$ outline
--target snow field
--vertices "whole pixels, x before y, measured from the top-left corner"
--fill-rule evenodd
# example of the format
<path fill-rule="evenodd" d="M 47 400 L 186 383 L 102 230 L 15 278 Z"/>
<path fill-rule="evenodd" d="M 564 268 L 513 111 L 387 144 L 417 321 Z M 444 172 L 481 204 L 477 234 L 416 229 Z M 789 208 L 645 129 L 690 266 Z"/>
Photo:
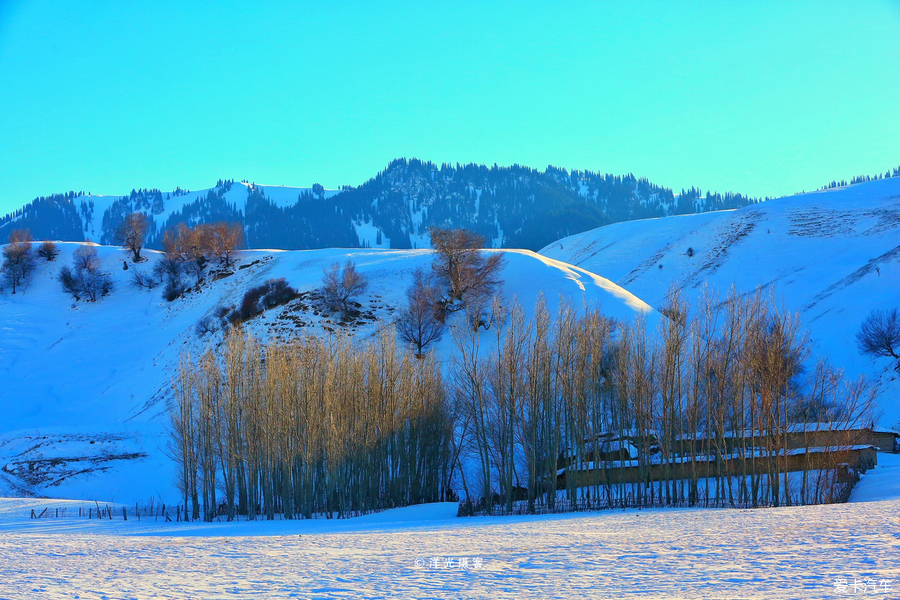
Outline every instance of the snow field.
<path fill-rule="evenodd" d="M 93 532 L 40 530 L 5 533 L 0 540 L 0 596 L 7 598 L 226 598 L 231 597 L 308 598 L 833 598 L 836 579 L 887 580 L 900 590 L 898 501 L 880 501 L 867 503 L 759 510 L 695 509 L 632 511 L 535 517 L 440 519 L 395 527 L 381 523 L 360 524 L 357 529 L 326 528 L 317 523 L 249 524 L 249 530 L 271 535 L 228 537 L 228 527 L 195 536 L 126 535 L 119 523 L 119 535 L 103 532 L 101 525 Z M 468 558 L 469 568 L 459 568 L 463 557 Z"/>
<path fill-rule="evenodd" d="M 45 506 L 78 506 L 70 501 L 0 499 L 0 596 L 4 598 L 408 598 L 840 598 L 835 582 L 876 581 L 879 589 L 865 593 L 865 598 L 897 598 L 900 584 L 900 456 L 881 453 L 878 467 L 865 475 L 849 504 L 745 510 L 731 509 L 669 509 L 613 511 L 531 517 L 455 518 L 456 504 L 448 503 L 408 507 L 347 520 L 169 524 L 75 519 L 28 520 L 29 509 Z"/>

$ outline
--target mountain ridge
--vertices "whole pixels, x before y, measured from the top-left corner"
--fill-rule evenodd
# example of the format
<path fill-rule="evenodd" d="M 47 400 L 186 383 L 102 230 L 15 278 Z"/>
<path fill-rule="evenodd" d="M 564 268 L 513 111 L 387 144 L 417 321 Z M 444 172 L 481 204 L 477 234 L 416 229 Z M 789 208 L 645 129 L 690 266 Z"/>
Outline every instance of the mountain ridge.
<path fill-rule="evenodd" d="M 548 167 L 543 171 L 523 166 L 450 165 L 400 158 L 359 186 L 344 186 L 338 190 L 327 190 L 319 184 L 304 188 L 219 180 L 215 187 L 198 191 L 137 188 L 122 196 L 104 196 L 70 192 L 38 198 L 0 219 L 0 239 L 5 239 L 13 229 L 29 228 L 35 238 L 115 244 L 114 230 L 127 213 L 142 211 L 151 219 L 146 247 L 160 249 L 164 232 L 184 223 L 191 225 L 222 220 L 243 223 L 248 248 L 309 249 L 333 247 L 410 249 L 429 246 L 427 228 L 434 226 L 468 228 L 485 237 L 488 247 L 539 249 L 551 241 L 607 224 L 625 220 L 735 208 L 761 201 L 738 194 L 713 194 L 693 187 L 678 194 L 645 178 Z"/>

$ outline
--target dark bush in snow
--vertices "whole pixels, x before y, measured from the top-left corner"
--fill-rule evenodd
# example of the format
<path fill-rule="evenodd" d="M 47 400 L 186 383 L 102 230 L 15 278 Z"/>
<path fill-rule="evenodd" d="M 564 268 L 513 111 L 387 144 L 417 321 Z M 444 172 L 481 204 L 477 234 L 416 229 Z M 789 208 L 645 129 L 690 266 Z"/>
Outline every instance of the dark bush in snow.
<path fill-rule="evenodd" d="M 208 333 L 213 333 L 219 329 L 217 320 L 211 315 L 206 315 L 200 319 L 195 327 L 196 332 L 199 338 Z"/>
<path fill-rule="evenodd" d="M 232 324 L 231 316 L 235 311 L 231 308 L 220 305 L 213 309 L 212 313 L 201 318 L 198 322 L 195 328 L 198 337 L 221 330 L 227 330 Z"/>
<path fill-rule="evenodd" d="M 297 297 L 298 292 L 287 284 L 284 278 L 266 280 L 264 284 L 250 289 L 245 293 L 240 310 L 240 320 L 247 320 L 273 307 L 284 304 Z"/>
<path fill-rule="evenodd" d="M 183 281 L 180 275 L 170 274 L 166 277 L 166 282 L 163 292 L 163 296 L 167 301 L 171 302 L 182 296 L 190 288 Z"/>
<path fill-rule="evenodd" d="M 180 297 L 190 288 L 184 281 L 184 264 L 177 260 L 172 259 L 167 256 L 159 260 L 153 267 L 153 275 L 161 283 L 165 283 L 163 296 L 166 300 L 171 302 Z"/>
<path fill-rule="evenodd" d="M 144 271 L 135 267 L 131 271 L 132 285 L 137 288 L 150 290 L 157 286 L 157 281 L 153 276 L 148 274 Z"/>
<path fill-rule="evenodd" d="M 38 256 L 45 259 L 48 262 L 54 261 L 59 254 L 59 250 L 56 244 L 51 241 L 44 241 L 39 247 L 37 251 Z"/>
<path fill-rule="evenodd" d="M 226 307 L 222 305 L 219 305 L 213 309 L 213 316 L 220 319 L 227 319 L 228 315 L 233 312 L 233 307 Z"/>

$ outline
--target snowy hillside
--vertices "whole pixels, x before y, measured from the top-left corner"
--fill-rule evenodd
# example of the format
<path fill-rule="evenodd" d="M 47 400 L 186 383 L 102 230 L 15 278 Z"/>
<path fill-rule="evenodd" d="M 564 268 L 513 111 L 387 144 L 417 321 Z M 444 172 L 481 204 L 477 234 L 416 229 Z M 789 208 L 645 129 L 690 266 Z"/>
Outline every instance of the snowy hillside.
<path fill-rule="evenodd" d="M 890 359 L 872 359 L 859 354 L 854 339 L 862 321 L 872 310 L 900 307 L 900 177 L 774 200 L 735 210 L 614 224 L 560 240 L 545 247 L 540 254 L 600 273 L 658 308 L 663 302 L 670 286 L 681 288 L 689 300 L 698 300 L 706 284 L 724 296 L 733 284 L 741 294 L 760 288 L 774 292 L 776 300 L 792 311 L 798 311 L 818 351 L 852 376 L 866 375 L 879 386 L 885 424 L 894 426 L 900 419 L 900 373 L 891 369 Z"/>
<path fill-rule="evenodd" d="M 78 244 L 62 243 L 62 254 L 52 263 L 41 262 L 33 282 L 25 292 L 0 294 L 0 495 L 42 495 L 128 502 L 175 499 L 172 464 L 165 456 L 167 442 L 166 400 L 171 398 L 171 371 L 184 347 L 215 344 L 217 334 L 198 335 L 195 325 L 218 306 L 239 305 L 246 290 L 272 278 L 283 277 L 302 294 L 320 286 L 323 270 L 335 261 L 354 260 L 371 283 L 361 302 L 360 317 L 350 326 L 355 335 L 366 337 L 375 333 L 377 320 L 389 321 L 402 302 L 414 268 L 430 265 L 431 250 L 241 251 L 234 272 L 170 303 L 163 300 L 160 286 L 148 292 L 130 286 L 132 263 L 123 271 L 125 252 L 115 247 L 98 247 L 103 269 L 113 276 L 116 288 L 98 303 L 75 302 L 63 292 L 56 278 L 61 266 L 69 263 Z M 539 293 L 544 293 L 552 309 L 560 296 L 572 299 L 574 306 L 599 302 L 603 313 L 625 321 L 646 312 L 652 322 L 659 315 L 635 296 L 593 273 L 526 251 L 496 251 L 505 253 L 503 296 L 509 300 L 516 296 L 529 313 Z M 300 299 L 262 314 L 246 326 L 261 336 L 317 334 L 341 328 L 336 318 L 318 310 L 304 294 Z M 449 334 L 435 346 L 440 358 L 453 345 Z M 136 267 L 148 272 L 160 254 L 144 251 L 150 260 Z"/>

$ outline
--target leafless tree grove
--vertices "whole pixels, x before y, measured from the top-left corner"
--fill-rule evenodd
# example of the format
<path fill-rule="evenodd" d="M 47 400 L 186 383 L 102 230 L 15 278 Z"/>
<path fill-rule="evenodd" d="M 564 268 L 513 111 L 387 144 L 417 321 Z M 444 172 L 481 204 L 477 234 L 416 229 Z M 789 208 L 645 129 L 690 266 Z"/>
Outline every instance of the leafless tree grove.
<path fill-rule="evenodd" d="M 243 228 L 240 223 L 229 224 L 224 222 L 200 226 L 202 240 L 201 245 L 207 249 L 209 253 L 217 258 L 221 266 L 228 269 L 232 264 L 232 254 L 242 246 L 244 238 Z"/>
<path fill-rule="evenodd" d="M 839 459 L 807 451 L 803 470 L 787 460 L 800 452 L 787 438 L 836 422 L 851 428 L 872 425 L 873 397 L 863 381 L 849 383 L 823 362 L 810 373 L 801 373 L 809 346 L 798 330 L 797 320 L 758 296 L 747 298 L 732 296 L 720 303 L 709 296 L 692 320 L 661 319 L 659 332 L 649 332 L 641 320 L 631 324 L 615 323 L 593 308 L 579 311 L 562 300 L 554 319 L 542 299 L 529 320 L 514 302 L 495 327 L 496 339 L 488 351 L 479 335 L 469 328 L 453 328 L 456 351 L 452 358 L 450 394 L 461 456 L 478 466 L 476 483 L 469 499 L 482 505 L 472 509 L 489 511 L 497 501 L 506 512 L 518 501 L 534 512 L 536 503 L 553 510 L 560 469 L 565 468 L 565 498 L 603 507 L 628 498 L 638 504 L 772 505 L 829 501 Z M 671 300 L 673 311 L 686 316 L 689 310 L 675 295 Z M 853 440 L 835 441 L 833 450 L 849 448 Z"/>
<path fill-rule="evenodd" d="M 173 412 L 173 452 L 182 467 L 181 483 L 192 517 L 210 519 L 216 514 L 295 518 L 320 514 L 345 516 L 368 510 L 448 498 L 451 489 L 462 489 L 469 511 L 550 511 L 560 501 L 600 508 L 627 501 L 643 505 L 759 506 L 833 501 L 838 484 L 840 453 L 821 452 L 823 422 L 859 429 L 873 424 L 873 396 L 864 381 L 847 382 L 823 361 L 804 371 L 809 347 L 796 319 L 760 296 L 707 297 L 692 311 L 673 293 L 666 311 L 680 319 L 660 319 L 658 331 L 649 330 L 645 322 L 616 323 L 591 306 L 577 308 L 561 298 L 555 314 L 542 297 L 530 313 L 514 301 L 503 306 L 496 299 L 491 309 L 496 318 L 490 336 L 477 332 L 462 319 L 450 327 L 455 349 L 448 358 L 446 386 L 431 354 L 419 360 L 398 350 L 385 331 L 377 341 L 356 348 L 346 338 L 308 339 L 263 344 L 243 333 L 231 332 L 222 350 L 197 357 L 184 356 L 176 381 L 176 406 Z M 828 438 L 833 450 L 848 451 L 858 441 Z"/>
<path fill-rule="evenodd" d="M 385 335 L 361 348 L 342 338 L 313 338 L 265 344 L 238 330 L 230 332 L 222 349 L 199 357 L 183 356 L 175 381 L 176 402 L 172 412 L 172 453 L 180 467 L 180 486 L 184 494 L 186 518 L 211 520 L 216 514 L 256 517 L 310 518 L 313 514 L 344 517 L 372 510 L 445 499 L 448 492 L 449 430 L 440 372 L 433 359 L 417 360 L 396 348 L 392 336 Z"/>
<path fill-rule="evenodd" d="M 175 228 L 165 231 L 163 238 L 163 248 L 165 257 L 154 265 L 153 274 L 161 283 L 165 283 L 163 295 L 168 301 L 172 301 L 183 295 L 190 287 L 184 280 L 185 274 L 190 274 L 194 278 L 193 285 L 200 285 L 213 258 L 217 258 L 220 268 L 227 269 L 233 265 L 233 255 L 243 243 L 243 230 L 240 224 L 231 224 L 221 222 L 210 224 L 200 224 L 192 228 L 182 223 Z"/>

